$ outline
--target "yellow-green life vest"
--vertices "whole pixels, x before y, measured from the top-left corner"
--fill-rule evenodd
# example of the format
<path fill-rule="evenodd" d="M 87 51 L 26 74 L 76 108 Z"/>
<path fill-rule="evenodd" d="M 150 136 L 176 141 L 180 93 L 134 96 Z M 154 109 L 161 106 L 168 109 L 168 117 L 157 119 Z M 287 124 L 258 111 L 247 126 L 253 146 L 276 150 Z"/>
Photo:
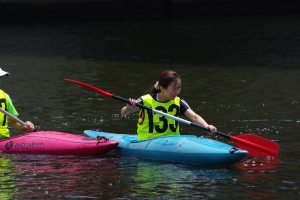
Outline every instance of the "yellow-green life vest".
<path fill-rule="evenodd" d="M 11 100 L 8 94 L 7 95 L 4 91 L 0 90 L 0 103 L 1 108 L 5 110 L 11 114 L 16 117 L 18 116 L 18 113 L 13 105 Z M 8 127 L 8 117 L 1 112 L 0 113 L 0 138 L 3 138 L 10 137 L 10 135 Z"/>
<path fill-rule="evenodd" d="M 142 109 L 140 109 L 139 116 L 137 126 L 138 140 L 143 140 L 147 139 L 160 137 L 165 136 L 169 136 L 180 135 L 179 122 L 173 119 L 168 118 L 158 114 Z M 178 117 L 180 112 L 180 99 L 181 98 L 177 97 L 173 100 L 169 100 L 168 102 L 159 102 L 150 95 L 148 94 L 141 97 L 145 106 L 153 108 L 153 109 L 161 111 L 174 116 Z"/>
<path fill-rule="evenodd" d="M 8 137 L 10 136 L 8 128 L 8 118 L 4 113 L 0 112 L 0 138 L 4 137 Z M 0 90 L 0 104 L 2 105 L 0 105 L 2 109 L 7 111 L 8 101 L 6 95 L 4 91 Z"/>

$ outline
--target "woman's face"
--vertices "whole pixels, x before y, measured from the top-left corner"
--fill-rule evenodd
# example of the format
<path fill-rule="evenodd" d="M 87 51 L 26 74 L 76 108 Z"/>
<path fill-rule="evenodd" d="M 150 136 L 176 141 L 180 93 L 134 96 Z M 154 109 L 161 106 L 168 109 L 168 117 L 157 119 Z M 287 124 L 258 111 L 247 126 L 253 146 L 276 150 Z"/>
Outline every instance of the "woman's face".
<path fill-rule="evenodd" d="M 178 80 L 173 82 L 165 89 L 163 89 L 163 92 L 165 96 L 166 97 L 171 100 L 173 100 L 178 96 L 181 91 L 181 81 L 180 79 Z"/>

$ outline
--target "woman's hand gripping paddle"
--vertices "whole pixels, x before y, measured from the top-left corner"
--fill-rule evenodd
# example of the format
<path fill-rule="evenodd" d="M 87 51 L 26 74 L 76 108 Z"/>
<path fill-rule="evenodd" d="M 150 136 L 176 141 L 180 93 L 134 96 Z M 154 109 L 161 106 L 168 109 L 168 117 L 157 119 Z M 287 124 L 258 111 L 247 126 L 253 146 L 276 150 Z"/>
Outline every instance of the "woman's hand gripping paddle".
<path fill-rule="evenodd" d="M 7 116 L 8 116 L 14 120 L 19 123 L 24 127 L 27 126 L 25 122 L 24 122 L 18 118 L 14 116 L 5 110 L 0 107 L 0 112 L 1 112 Z M 32 131 L 35 132 L 36 132 L 36 130 Z"/>
<path fill-rule="evenodd" d="M 250 156 L 278 156 L 280 149 L 279 145 L 276 143 L 272 141 L 257 135 L 253 134 L 244 134 L 237 136 L 233 136 L 220 132 L 216 132 L 214 133 L 218 135 L 224 137 L 233 141 L 236 145 L 238 147 L 242 149 L 247 150 Z M 175 120 L 188 125 L 207 131 L 209 131 L 209 129 L 200 125 L 194 123 L 174 116 L 168 114 L 151 108 L 145 106 L 140 104 L 136 104 L 136 106 L 146 110 Z M 94 86 L 81 82 L 78 81 L 65 78 L 65 80 L 74 83 L 78 84 L 93 90 L 107 97 L 116 99 L 124 102 L 130 104 L 129 100 L 112 94 L 98 88 Z"/>

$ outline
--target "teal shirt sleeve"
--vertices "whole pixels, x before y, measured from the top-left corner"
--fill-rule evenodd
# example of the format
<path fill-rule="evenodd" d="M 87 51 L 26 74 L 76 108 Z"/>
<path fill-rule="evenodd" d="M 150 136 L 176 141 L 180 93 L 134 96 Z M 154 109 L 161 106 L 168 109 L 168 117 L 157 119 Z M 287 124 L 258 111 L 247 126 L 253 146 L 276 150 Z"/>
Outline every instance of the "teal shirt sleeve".
<path fill-rule="evenodd" d="M 7 98 L 8 105 L 7 106 L 7 111 L 11 114 L 16 117 L 19 115 L 13 104 L 11 99 L 8 94 L 6 94 Z"/>

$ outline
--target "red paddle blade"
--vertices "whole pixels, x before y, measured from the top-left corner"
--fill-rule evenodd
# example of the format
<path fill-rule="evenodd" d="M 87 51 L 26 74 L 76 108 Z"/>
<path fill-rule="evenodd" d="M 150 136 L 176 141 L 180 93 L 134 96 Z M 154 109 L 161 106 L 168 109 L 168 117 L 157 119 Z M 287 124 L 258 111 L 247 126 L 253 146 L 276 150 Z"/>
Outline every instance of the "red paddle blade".
<path fill-rule="evenodd" d="M 280 149 L 280 146 L 276 143 L 272 141 L 257 135 L 253 134 L 241 134 L 243 135 L 235 136 L 231 136 L 230 139 L 234 141 L 237 147 L 241 148 L 242 149 L 247 150 L 250 156 L 273 156 L 277 157 L 279 153 Z"/>
<path fill-rule="evenodd" d="M 79 85 L 86 87 L 95 91 L 101 94 L 110 98 L 112 98 L 113 94 L 107 92 L 100 89 L 96 87 L 85 83 L 70 79 L 65 78 L 65 80 Z"/>

